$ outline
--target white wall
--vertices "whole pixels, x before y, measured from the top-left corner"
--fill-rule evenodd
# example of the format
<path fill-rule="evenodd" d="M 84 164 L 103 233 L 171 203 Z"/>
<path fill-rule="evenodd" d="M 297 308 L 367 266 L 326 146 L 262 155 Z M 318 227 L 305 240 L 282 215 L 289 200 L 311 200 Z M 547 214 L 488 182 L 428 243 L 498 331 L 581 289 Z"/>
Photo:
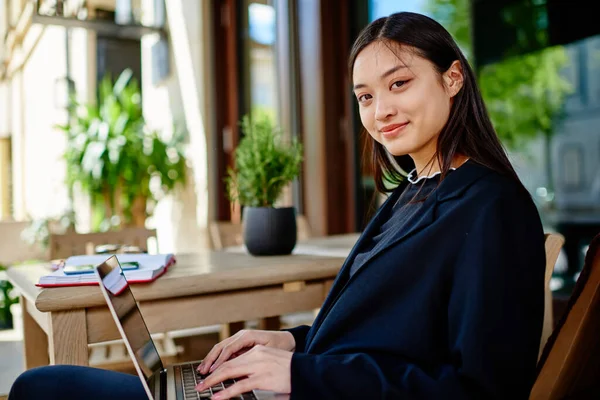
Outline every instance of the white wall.
<path fill-rule="evenodd" d="M 11 101 L 10 108 L 10 129 L 12 136 L 12 150 L 13 185 L 12 198 L 13 206 L 13 217 L 17 220 L 25 219 L 24 180 L 24 150 L 23 146 L 24 142 L 23 125 L 22 121 L 23 117 L 22 98 L 21 88 L 22 84 L 22 72 L 16 71 L 13 75 L 10 81 L 10 97 Z"/>
<path fill-rule="evenodd" d="M 70 39 L 70 77 L 74 81 L 78 100 L 87 103 L 96 101 L 95 88 L 96 90 L 96 37 L 95 32 L 77 28 L 71 30 Z M 77 232 L 89 232 L 91 229 L 91 206 L 89 196 L 81 191 L 77 184 L 73 189 L 73 207 L 75 211 Z"/>
<path fill-rule="evenodd" d="M 19 220 L 54 217 L 60 216 L 70 207 L 65 180 L 65 164 L 62 159 L 65 149 L 65 136 L 63 132 L 54 128 L 54 124 L 62 124 L 66 122 L 66 109 L 60 108 L 60 103 L 66 104 L 66 91 L 57 91 L 60 86 L 56 81 L 66 77 L 66 62 L 65 29 L 57 26 L 48 26 L 42 30 L 40 26 L 33 26 L 25 37 L 23 48 L 17 50 L 26 61 L 21 68 L 17 67 L 5 83 L 10 101 L 7 110 L 9 123 L 7 125 L 12 136 L 13 168 L 13 192 L 14 218 Z M 90 60 L 87 54 L 89 35 L 84 29 L 73 29 L 71 35 L 71 78 L 75 81 L 77 92 L 82 100 L 89 100 L 89 83 L 95 72 L 94 65 L 95 59 Z M 87 204 L 84 198 L 78 205 L 84 211 Z M 88 213 L 84 212 L 78 214 L 86 218 Z M 84 219 L 84 227 L 90 218 Z"/>
<path fill-rule="evenodd" d="M 9 82 L 4 81 L 0 83 L 0 137 L 10 137 L 10 122 L 11 118 L 10 111 L 10 86 Z"/>
<path fill-rule="evenodd" d="M 158 229 L 160 251 L 190 252 L 207 247 L 209 242 L 206 232 L 209 212 L 209 200 L 208 189 L 210 185 L 208 175 L 209 155 L 207 151 L 214 116 L 208 107 L 207 96 L 211 89 L 208 77 L 211 73 L 209 58 L 210 49 L 206 46 L 210 42 L 209 13 L 208 2 L 199 2 L 195 0 L 168 0 L 166 8 L 169 27 L 171 60 L 171 76 L 156 87 L 152 83 L 151 56 L 151 46 L 157 39 L 152 37 L 144 38 L 142 43 L 143 95 L 144 114 L 149 125 L 170 133 L 174 121 L 178 125 L 185 127 L 189 136 L 187 156 L 190 166 L 187 185 L 184 189 L 160 202 L 156 208 L 154 218 L 150 223 Z"/>
<path fill-rule="evenodd" d="M 52 126 L 57 123 L 65 123 L 66 111 L 55 107 L 55 81 L 66 75 L 65 50 L 65 28 L 50 26 L 43 33 L 39 42 L 23 69 L 22 95 L 23 117 L 22 121 L 23 125 L 22 130 L 14 130 L 14 135 L 22 134 L 22 178 L 25 183 L 23 190 L 23 214 L 32 218 L 43 218 L 62 214 L 69 204 L 66 188 L 64 184 L 65 174 L 65 164 L 62 158 L 65 148 L 65 135 Z M 14 106 L 19 106 L 15 101 Z"/>

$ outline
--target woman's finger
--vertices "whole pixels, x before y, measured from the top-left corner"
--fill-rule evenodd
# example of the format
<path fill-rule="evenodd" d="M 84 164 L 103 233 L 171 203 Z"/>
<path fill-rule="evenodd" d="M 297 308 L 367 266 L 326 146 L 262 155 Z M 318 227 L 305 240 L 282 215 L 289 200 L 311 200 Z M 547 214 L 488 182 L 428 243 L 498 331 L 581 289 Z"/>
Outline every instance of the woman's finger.
<path fill-rule="evenodd" d="M 215 370 L 221 365 L 232 358 L 237 353 L 251 346 L 255 343 L 248 337 L 251 335 L 241 335 L 240 337 L 225 346 L 220 353 L 216 361 L 212 365 L 209 370 L 209 374 L 210 373 Z"/>
<path fill-rule="evenodd" d="M 201 391 L 225 381 L 229 379 L 233 379 L 247 376 L 251 371 L 251 367 L 248 363 L 244 361 L 245 357 L 241 357 L 234 360 L 229 361 L 225 363 L 208 376 L 196 386 L 196 391 Z"/>
<path fill-rule="evenodd" d="M 242 394 L 259 388 L 258 385 L 259 384 L 258 379 L 254 378 L 248 378 L 244 379 L 241 379 L 231 386 L 219 392 L 212 396 L 212 399 L 217 400 L 233 398 Z"/>
<path fill-rule="evenodd" d="M 237 339 L 238 335 L 241 335 L 242 330 L 234 335 L 220 342 L 214 346 L 209 352 L 204 359 L 200 364 L 197 369 L 201 374 L 207 374 L 210 368 L 221 353 L 222 349 L 226 346 L 231 342 Z"/>
<path fill-rule="evenodd" d="M 201 374 L 207 374 L 210 368 L 213 364 L 214 360 L 216 360 L 220 353 L 222 348 L 222 344 L 220 343 L 213 347 L 199 365 L 197 369 Z"/>

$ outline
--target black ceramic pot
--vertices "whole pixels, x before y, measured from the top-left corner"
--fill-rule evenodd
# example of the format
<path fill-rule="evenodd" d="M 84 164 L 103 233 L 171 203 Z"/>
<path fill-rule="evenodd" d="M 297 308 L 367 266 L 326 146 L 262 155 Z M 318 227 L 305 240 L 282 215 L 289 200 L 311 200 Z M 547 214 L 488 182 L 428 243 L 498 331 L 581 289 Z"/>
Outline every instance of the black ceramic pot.
<path fill-rule="evenodd" d="M 296 213 L 294 207 L 281 208 L 263 207 L 245 207 L 243 214 L 243 224 L 244 222 L 243 234 L 244 242 L 250 254 L 259 256 L 274 255 L 286 255 L 291 253 L 295 246 L 297 238 Z"/>

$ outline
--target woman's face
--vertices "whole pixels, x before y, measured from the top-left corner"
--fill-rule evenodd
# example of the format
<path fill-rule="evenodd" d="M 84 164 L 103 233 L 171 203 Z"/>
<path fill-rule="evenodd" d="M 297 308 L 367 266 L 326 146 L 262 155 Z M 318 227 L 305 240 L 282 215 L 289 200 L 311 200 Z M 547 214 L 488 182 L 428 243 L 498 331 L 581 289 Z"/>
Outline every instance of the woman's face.
<path fill-rule="evenodd" d="M 439 74 L 432 63 L 418 55 L 409 48 L 398 46 L 392 52 L 386 43 L 375 42 L 363 49 L 356 58 L 353 71 L 354 92 L 359 104 L 361 121 L 373 139 L 380 143 L 394 156 L 409 155 L 416 161 L 429 160 L 435 154 L 437 138 L 448 119 L 453 96 L 457 93 L 462 85 L 462 74 L 459 63 L 455 62 L 444 75 Z"/>

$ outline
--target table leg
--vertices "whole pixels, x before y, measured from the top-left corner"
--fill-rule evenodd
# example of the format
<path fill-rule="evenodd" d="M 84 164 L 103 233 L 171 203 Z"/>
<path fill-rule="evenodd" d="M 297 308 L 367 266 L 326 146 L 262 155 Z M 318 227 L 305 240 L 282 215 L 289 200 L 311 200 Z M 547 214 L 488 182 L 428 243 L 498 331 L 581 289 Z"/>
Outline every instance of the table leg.
<path fill-rule="evenodd" d="M 271 317 L 263 318 L 259 320 L 258 329 L 263 330 L 269 330 L 276 331 L 281 329 L 281 325 L 280 318 L 279 316 L 273 316 L 275 317 Z"/>
<path fill-rule="evenodd" d="M 242 322 L 234 322 L 226 324 L 223 324 L 221 329 L 220 336 L 219 340 L 221 341 L 233 335 L 241 330 L 243 330 L 245 326 L 245 322 L 241 321 Z"/>
<path fill-rule="evenodd" d="M 87 366 L 89 363 L 85 310 L 80 309 L 78 310 L 73 310 L 53 312 L 50 313 L 50 328 L 49 336 L 50 358 L 51 364 L 66 364 Z"/>
<path fill-rule="evenodd" d="M 50 364 L 49 363 L 48 344 L 48 338 L 45 332 L 30 314 L 28 310 L 27 301 L 22 295 L 20 301 L 22 311 L 24 343 L 25 368 L 29 369 Z"/>

